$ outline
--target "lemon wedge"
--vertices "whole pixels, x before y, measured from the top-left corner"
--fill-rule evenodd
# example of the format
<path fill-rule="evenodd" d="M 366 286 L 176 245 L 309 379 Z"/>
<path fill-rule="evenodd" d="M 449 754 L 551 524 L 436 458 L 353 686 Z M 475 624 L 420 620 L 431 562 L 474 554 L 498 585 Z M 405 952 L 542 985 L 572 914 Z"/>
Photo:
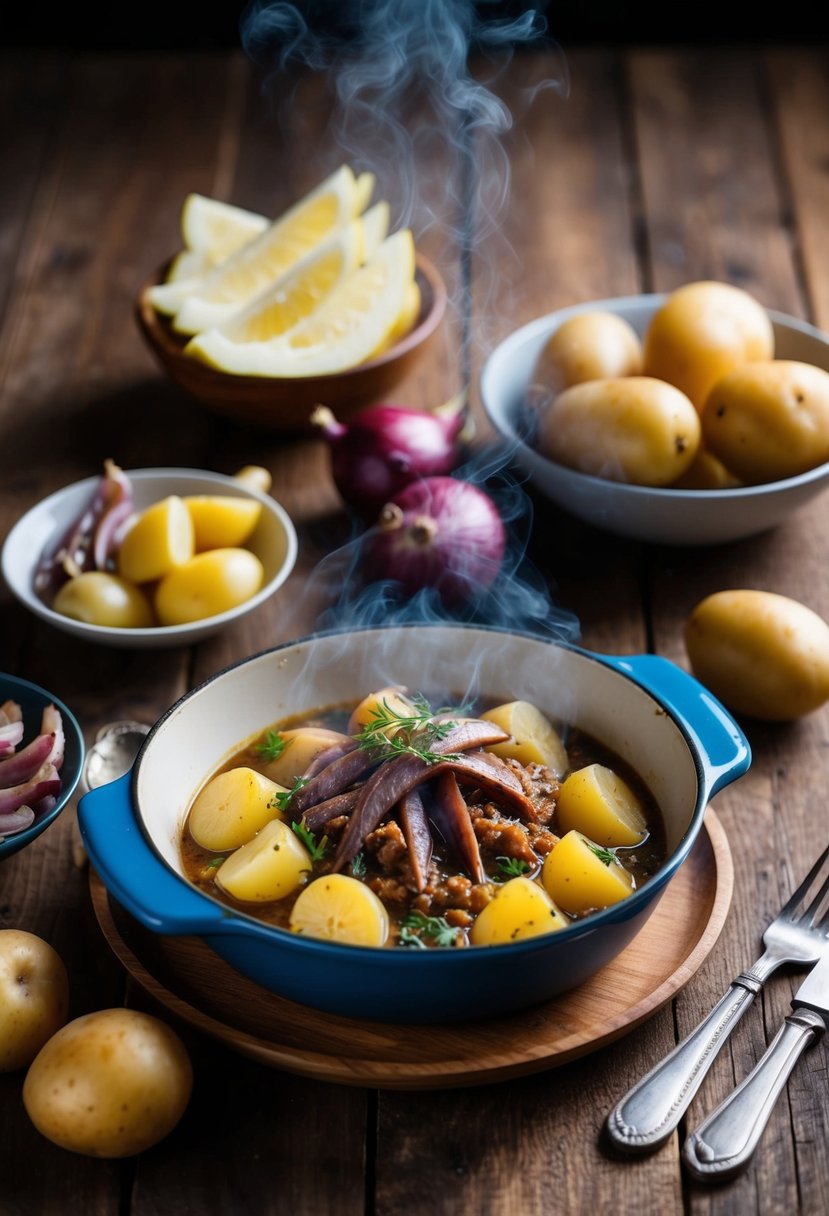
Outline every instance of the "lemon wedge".
<path fill-rule="evenodd" d="M 181 214 L 181 229 L 184 248 L 174 259 L 167 276 L 167 282 L 178 282 L 204 274 L 264 231 L 269 223 L 267 217 L 197 193 L 191 193 L 185 200 Z"/>
<path fill-rule="evenodd" d="M 383 346 L 409 303 L 415 267 L 415 248 L 411 232 L 405 228 L 386 238 L 368 261 L 345 276 L 312 313 L 280 336 L 264 341 L 241 342 L 216 327 L 190 340 L 185 350 L 188 354 L 218 369 L 238 374 L 280 377 L 292 377 L 335 373 L 362 363 Z"/>
<path fill-rule="evenodd" d="M 224 323 L 235 311 L 244 306 L 325 239 L 357 215 L 360 202 L 353 173 L 349 166 L 343 166 L 259 235 L 213 269 L 188 292 L 175 314 L 173 325 L 179 333 L 192 334 Z M 154 304 L 164 289 L 164 284 L 151 297 Z"/>

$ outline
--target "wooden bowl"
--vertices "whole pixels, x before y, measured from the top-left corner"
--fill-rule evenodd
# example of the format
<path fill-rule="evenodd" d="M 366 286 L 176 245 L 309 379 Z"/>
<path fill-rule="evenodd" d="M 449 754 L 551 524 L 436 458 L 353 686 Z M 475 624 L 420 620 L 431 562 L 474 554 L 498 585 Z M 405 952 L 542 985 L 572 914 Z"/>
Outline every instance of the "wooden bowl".
<path fill-rule="evenodd" d="M 307 377 L 273 377 L 238 375 L 211 368 L 182 353 L 188 339 L 174 332 L 169 320 L 155 311 L 149 299 L 149 289 L 165 280 L 169 262 L 154 273 L 141 288 L 135 304 L 135 315 L 146 342 L 169 377 L 210 412 L 278 434 L 309 429 L 309 415 L 316 404 L 323 402 L 344 419 L 361 407 L 386 396 L 409 371 L 440 324 L 447 304 L 447 290 L 437 268 L 419 252 L 416 256 L 416 278 L 421 294 L 421 308 L 416 324 L 406 336 L 375 359 L 343 372 Z"/>

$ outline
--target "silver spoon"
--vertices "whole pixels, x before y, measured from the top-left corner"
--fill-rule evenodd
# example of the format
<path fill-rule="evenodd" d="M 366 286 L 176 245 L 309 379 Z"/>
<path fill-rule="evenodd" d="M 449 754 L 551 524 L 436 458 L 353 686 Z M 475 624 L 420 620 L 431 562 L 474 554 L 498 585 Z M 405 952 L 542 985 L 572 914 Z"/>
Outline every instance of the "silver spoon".
<path fill-rule="evenodd" d="M 82 771 L 80 786 L 82 794 L 107 784 L 124 775 L 131 767 L 150 728 L 147 724 L 134 721 L 116 721 L 99 729 L 94 742 L 87 752 Z M 75 821 L 72 844 L 73 859 L 80 869 L 86 864 L 87 858 L 77 823 Z"/>

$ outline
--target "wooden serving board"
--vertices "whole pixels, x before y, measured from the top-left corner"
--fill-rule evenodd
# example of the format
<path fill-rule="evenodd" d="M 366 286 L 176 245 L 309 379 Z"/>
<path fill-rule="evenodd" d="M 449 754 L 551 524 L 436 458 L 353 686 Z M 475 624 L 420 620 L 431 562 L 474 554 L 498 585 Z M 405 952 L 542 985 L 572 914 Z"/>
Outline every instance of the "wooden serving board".
<path fill-rule="evenodd" d="M 417 1089 L 484 1084 L 564 1064 L 625 1035 L 666 1004 L 692 977 L 718 940 L 730 905 L 733 885 L 733 865 L 726 834 L 710 807 L 697 843 L 637 938 L 610 964 L 581 987 L 543 1005 L 508 1017 L 455 1025 L 401 1026 L 353 1020 L 323 1013 L 276 996 L 235 971 L 197 937 L 164 937 L 144 928 L 111 898 L 96 873 L 89 871 L 93 908 L 108 943 L 131 975 L 166 1009 L 233 1049 L 273 1067 L 332 1082 L 380 1088 Z"/>

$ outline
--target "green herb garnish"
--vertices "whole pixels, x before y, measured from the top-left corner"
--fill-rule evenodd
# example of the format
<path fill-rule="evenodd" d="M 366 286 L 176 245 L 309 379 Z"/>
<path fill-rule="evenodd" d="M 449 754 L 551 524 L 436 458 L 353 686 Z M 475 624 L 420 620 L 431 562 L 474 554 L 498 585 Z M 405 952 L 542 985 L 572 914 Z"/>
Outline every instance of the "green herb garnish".
<path fill-rule="evenodd" d="M 585 841 L 590 849 L 606 866 L 610 866 L 615 859 L 614 853 L 609 850 L 602 848 L 587 841 Z"/>
<path fill-rule="evenodd" d="M 291 800 L 296 793 L 308 783 L 308 779 L 301 777 L 297 777 L 290 789 L 276 792 L 270 801 L 269 805 L 277 809 L 281 812 L 287 811 Z"/>
<path fill-rule="evenodd" d="M 321 860 L 327 850 L 329 842 L 326 834 L 318 841 L 311 830 L 307 826 L 304 820 L 291 823 L 291 828 L 303 843 L 310 853 L 313 863 Z"/>
<path fill-rule="evenodd" d="M 205 871 L 209 871 L 217 868 L 221 866 L 225 859 L 223 856 L 219 856 L 210 859 L 204 866 Z"/>
<path fill-rule="evenodd" d="M 406 947 L 427 948 L 424 938 L 431 939 L 436 947 L 454 947 L 457 943 L 458 929 L 450 926 L 444 918 L 439 916 L 427 916 L 421 913 L 411 913 L 402 921 L 399 939 L 400 944 Z"/>
<path fill-rule="evenodd" d="M 355 737 L 360 748 L 376 753 L 378 760 L 384 760 L 402 754 L 412 754 L 430 764 L 457 758 L 455 753 L 442 753 L 433 751 L 433 745 L 447 736 L 459 724 L 453 720 L 437 721 L 435 717 L 451 713 L 463 714 L 463 710 L 433 709 L 424 697 L 417 695 L 411 698 L 412 712 L 407 715 L 391 708 L 385 698 L 381 705 L 372 709 L 372 720 L 363 726 Z"/>
<path fill-rule="evenodd" d="M 499 872 L 497 879 L 504 880 L 526 874 L 532 869 L 531 865 L 525 860 L 519 858 L 503 856 L 498 856 L 496 859 Z"/>
<path fill-rule="evenodd" d="M 360 878 L 364 878 L 367 871 L 367 865 L 364 853 L 360 850 L 354 857 L 351 862 L 351 871 L 353 877 Z"/>
<path fill-rule="evenodd" d="M 268 730 L 264 740 L 257 744 L 255 749 L 265 763 L 278 759 L 283 753 L 290 742 L 277 732 L 273 730 Z"/>

